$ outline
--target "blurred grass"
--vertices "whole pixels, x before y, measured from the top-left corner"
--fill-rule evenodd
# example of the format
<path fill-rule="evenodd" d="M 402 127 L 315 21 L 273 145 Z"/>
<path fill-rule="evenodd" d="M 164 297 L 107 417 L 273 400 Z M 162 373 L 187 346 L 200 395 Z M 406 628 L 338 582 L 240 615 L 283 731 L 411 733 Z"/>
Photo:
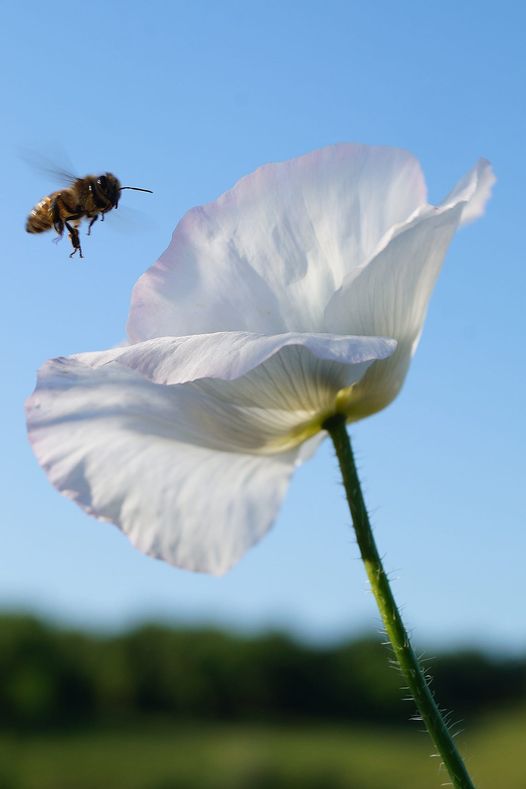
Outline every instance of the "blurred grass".
<path fill-rule="evenodd" d="M 415 729 L 404 731 L 369 727 L 329 726 L 290 727 L 234 725 L 174 726 L 157 724 L 128 730 L 102 730 L 61 734 L 0 735 L 0 789 L 185 789 L 370 789 L 433 789 L 445 784 L 447 779 L 436 758 L 430 758 L 431 747 L 426 736 Z M 526 709 L 498 717 L 493 716 L 460 738 L 460 746 L 471 770 L 478 789 L 526 789 L 526 768 L 524 758 Z"/>

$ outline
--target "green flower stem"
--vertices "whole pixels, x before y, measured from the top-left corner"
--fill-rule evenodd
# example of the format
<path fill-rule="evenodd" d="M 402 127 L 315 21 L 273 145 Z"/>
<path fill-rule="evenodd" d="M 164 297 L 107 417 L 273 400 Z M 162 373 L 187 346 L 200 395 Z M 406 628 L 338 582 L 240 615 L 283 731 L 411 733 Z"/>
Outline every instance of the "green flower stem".
<path fill-rule="evenodd" d="M 331 436 L 338 459 L 358 544 L 363 562 L 386 630 L 400 668 L 414 699 L 420 714 L 448 772 L 453 785 L 457 789 L 474 789 L 474 786 L 437 705 L 412 647 L 392 593 L 373 535 L 359 480 L 349 436 L 346 428 L 344 416 L 337 415 L 328 419 L 323 426 Z"/>

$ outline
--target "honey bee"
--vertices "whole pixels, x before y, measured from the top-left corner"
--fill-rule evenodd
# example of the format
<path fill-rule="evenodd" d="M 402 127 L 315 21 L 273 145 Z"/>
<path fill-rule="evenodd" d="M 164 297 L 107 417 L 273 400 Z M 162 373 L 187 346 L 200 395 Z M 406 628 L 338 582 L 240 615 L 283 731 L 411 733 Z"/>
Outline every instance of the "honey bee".
<path fill-rule="evenodd" d="M 79 257 L 83 258 L 78 229 L 83 218 L 90 219 L 87 235 L 90 235 L 92 226 L 100 217 L 103 222 L 105 214 L 118 206 L 121 191 L 127 189 L 152 193 L 149 189 L 126 186 L 122 187 L 119 181 L 113 174 L 107 172 L 99 176 L 91 175 L 80 178 L 68 175 L 69 186 L 45 196 L 32 210 L 27 218 L 26 229 L 27 233 L 41 233 L 53 228 L 60 238 L 66 228 L 73 248 L 70 258 L 79 252 Z"/>

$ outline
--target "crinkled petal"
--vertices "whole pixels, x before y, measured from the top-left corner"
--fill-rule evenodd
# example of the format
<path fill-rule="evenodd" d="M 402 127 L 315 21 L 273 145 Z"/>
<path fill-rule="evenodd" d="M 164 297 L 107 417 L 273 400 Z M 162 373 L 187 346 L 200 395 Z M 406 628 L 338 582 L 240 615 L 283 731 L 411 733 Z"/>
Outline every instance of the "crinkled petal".
<path fill-rule="evenodd" d="M 303 357 L 313 356 L 318 359 L 349 365 L 355 365 L 386 357 L 392 353 L 396 345 L 392 340 L 381 337 L 354 337 L 317 333 L 286 333 L 271 335 L 252 334 L 247 332 L 233 331 L 182 337 L 163 337 L 129 346 L 117 347 L 107 351 L 80 354 L 73 357 L 91 366 L 101 366 L 117 360 L 121 364 L 135 369 L 156 383 L 167 384 L 178 384 L 206 378 L 233 380 L 243 376 L 269 359 L 284 348 L 293 346 L 305 348 L 309 353 Z"/>
<path fill-rule="evenodd" d="M 289 344 L 285 335 L 280 348 L 275 344 L 273 354 L 260 362 L 261 353 L 253 352 L 252 362 L 257 364 L 232 381 L 227 378 L 237 367 L 218 369 L 227 379 L 204 377 L 185 383 L 167 383 L 170 351 L 172 367 L 186 363 L 177 342 L 167 349 L 167 338 L 113 351 L 49 361 L 41 370 L 36 389 L 27 406 L 28 430 L 36 455 L 52 484 L 94 516 L 116 523 L 141 551 L 189 569 L 220 573 L 226 571 L 272 524 L 294 467 L 314 450 L 318 439 L 300 443 L 311 434 L 300 432 L 303 423 L 332 402 L 340 386 L 358 381 L 372 362 L 391 353 L 395 344 L 376 338 L 326 338 L 327 348 L 320 337 L 310 343 L 322 356 L 316 356 L 308 342 Z M 346 340 L 349 363 L 344 363 L 337 339 Z M 230 339 L 239 349 L 242 343 L 237 332 Z M 225 347 L 225 337 L 217 336 L 217 347 Z M 210 352 L 210 337 L 202 339 Z"/>
<path fill-rule="evenodd" d="M 364 377 L 355 389 L 356 419 L 382 409 L 396 396 L 403 382 L 410 360 L 420 336 L 430 296 L 450 242 L 460 220 L 464 204 L 461 202 L 451 208 L 429 212 L 414 221 L 392 239 L 383 250 L 364 267 L 353 275 L 336 294 L 327 308 L 326 322 L 331 331 L 366 335 L 376 333 L 397 338 L 397 350 L 390 358 L 377 364 Z"/>
<path fill-rule="evenodd" d="M 245 177 L 215 202 L 189 211 L 176 229 L 171 244 L 157 263 L 139 279 L 133 293 L 128 330 L 132 342 L 163 336 L 241 330 L 266 334 L 289 331 L 326 331 L 323 320 L 325 306 L 350 270 L 369 258 L 388 228 L 406 220 L 426 201 L 425 186 L 418 161 L 405 151 L 391 148 L 344 144 L 328 147 L 287 162 L 268 165 Z"/>
<path fill-rule="evenodd" d="M 440 208 L 446 209 L 461 202 L 465 203 L 461 217 L 461 225 L 474 221 L 484 213 L 485 207 L 496 179 L 491 166 L 487 160 L 481 158 L 472 170 L 463 177 L 441 204 Z"/>
<path fill-rule="evenodd" d="M 398 339 L 397 351 L 386 361 L 379 363 L 369 370 L 354 391 L 354 419 L 374 413 L 387 405 L 399 392 L 422 331 L 430 297 L 450 242 L 459 224 L 473 220 L 483 212 L 495 179 L 489 162 L 481 159 L 438 207 L 424 206 L 406 222 L 390 229 L 381 241 L 377 253 L 363 266 L 355 270 L 348 276 L 327 307 L 325 324 L 328 331 L 347 334 L 359 334 L 388 336 Z"/>
<path fill-rule="evenodd" d="M 395 350 L 396 343 L 381 338 L 283 335 L 270 338 L 235 332 L 186 338 L 161 338 L 125 348 L 56 360 L 53 364 L 53 386 L 47 402 L 52 405 L 65 386 L 70 393 L 67 400 L 61 399 L 62 418 L 92 412 L 86 397 L 93 397 L 93 407 L 102 404 L 124 420 L 137 415 L 149 422 L 148 433 L 221 451 L 273 454 L 297 445 L 303 437 L 319 429 L 320 421 L 334 409 L 337 393 L 357 382 L 374 361 L 386 358 Z M 69 381 L 73 374 L 77 390 Z"/>

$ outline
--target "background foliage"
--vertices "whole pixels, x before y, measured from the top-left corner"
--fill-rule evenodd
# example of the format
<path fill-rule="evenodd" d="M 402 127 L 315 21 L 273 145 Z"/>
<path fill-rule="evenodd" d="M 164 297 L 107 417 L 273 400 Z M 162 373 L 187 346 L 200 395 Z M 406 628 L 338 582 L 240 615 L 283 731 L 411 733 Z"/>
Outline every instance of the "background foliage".
<path fill-rule="evenodd" d="M 434 789 L 446 780 L 418 723 L 410 723 L 412 704 L 401 701 L 401 677 L 386 661 L 386 648 L 371 637 L 323 647 L 312 647 L 275 632 L 247 638 L 213 629 L 169 629 L 151 624 L 120 635 L 103 636 L 58 629 L 28 616 L 0 616 L 0 789 L 296 789 Z M 523 734 L 526 724 L 526 659 L 494 658 L 474 650 L 440 655 L 427 663 L 439 700 L 452 711 L 455 731 L 467 723 L 461 744 L 479 789 L 524 789 Z"/>
<path fill-rule="evenodd" d="M 58 629 L 29 617 L 4 616 L 0 621 L 0 725 L 4 727 L 31 728 L 86 726 L 165 717 L 171 721 L 242 721 L 274 723 L 316 721 L 405 724 L 414 711 L 401 697 L 401 677 L 386 659 L 386 648 L 373 639 L 365 638 L 332 646 L 312 647 L 275 632 L 250 638 L 210 629 L 170 629 L 150 624 L 124 634 L 105 637 Z M 526 697 L 526 659 L 491 658 L 474 650 L 441 655 L 428 663 L 438 699 L 457 716 L 472 718 L 494 708 Z"/>

